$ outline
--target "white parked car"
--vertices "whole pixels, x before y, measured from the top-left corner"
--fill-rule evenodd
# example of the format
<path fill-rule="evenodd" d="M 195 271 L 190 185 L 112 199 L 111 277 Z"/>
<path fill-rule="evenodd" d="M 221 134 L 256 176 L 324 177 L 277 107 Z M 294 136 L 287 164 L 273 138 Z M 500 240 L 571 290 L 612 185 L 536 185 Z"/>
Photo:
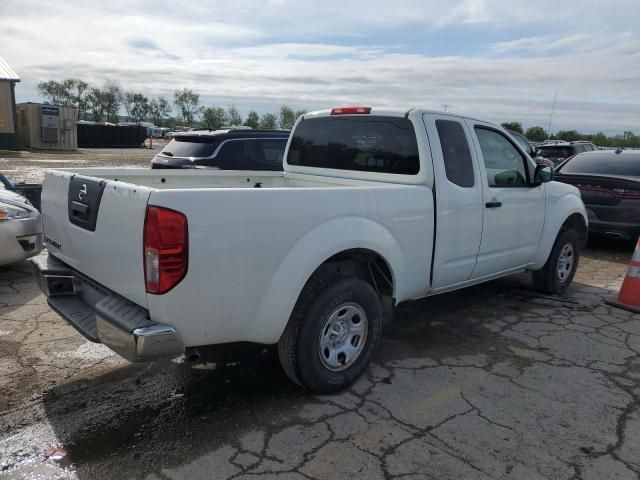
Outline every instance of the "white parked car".
<path fill-rule="evenodd" d="M 125 169 L 83 169 L 47 172 L 42 198 L 48 256 L 34 260 L 37 275 L 51 306 L 88 338 L 103 343 L 133 362 L 175 356 L 200 346 L 236 342 L 277 343 L 282 366 L 293 381 L 314 392 L 334 392 L 349 385 L 363 372 L 380 340 L 384 317 L 399 303 L 465 287 L 521 271 L 532 270 L 535 287 L 548 293 L 561 293 L 571 284 L 587 232 L 587 216 L 577 188 L 552 181 L 552 168 L 536 164 L 503 128 L 480 120 L 417 109 L 388 109 L 348 107 L 305 114 L 298 119 L 287 145 L 283 172 L 258 172 Z"/>
<path fill-rule="evenodd" d="M 14 192 L 5 189 L 0 186 L 0 266 L 20 261 L 38 254 L 42 249 L 43 241 L 41 216 L 37 209 L 24 197 Z"/>

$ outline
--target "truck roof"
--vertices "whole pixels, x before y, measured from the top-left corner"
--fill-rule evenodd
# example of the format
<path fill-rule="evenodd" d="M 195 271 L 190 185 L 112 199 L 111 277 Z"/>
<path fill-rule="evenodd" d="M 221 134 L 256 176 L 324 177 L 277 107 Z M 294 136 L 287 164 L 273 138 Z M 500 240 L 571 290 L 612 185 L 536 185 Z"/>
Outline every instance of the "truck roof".
<path fill-rule="evenodd" d="M 481 121 L 487 123 L 485 120 L 478 119 L 470 116 L 456 113 L 439 111 L 416 107 L 368 107 L 348 107 L 344 106 L 342 107 L 335 107 L 332 109 L 326 109 L 314 111 L 307 113 L 302 116 L 304 119 L 331 116 L 333 111 L 337 109 L 345 109 L 360 108 L 369 109 L 368 115 L 374 115 L 398 117 L 406 117 L 412 112 L 416 112 L 430 114 L 438 114 L 467 119 Z M 362 115 L 364 113 L 353 113 Z M 347 115 L 349 113 L 342 113 L 343 115 Z"/>

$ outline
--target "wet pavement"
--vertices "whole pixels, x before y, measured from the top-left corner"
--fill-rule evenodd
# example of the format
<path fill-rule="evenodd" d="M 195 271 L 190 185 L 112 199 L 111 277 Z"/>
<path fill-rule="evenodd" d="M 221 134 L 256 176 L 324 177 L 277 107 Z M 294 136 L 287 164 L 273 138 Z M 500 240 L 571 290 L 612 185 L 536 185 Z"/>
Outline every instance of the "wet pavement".
<path fill-rule="evenodd" d="M 213 362 L 194 366 L 180 361 L 130 365 L 101 345 L 90 344 L 48 308 L 29 276 L 26 263 L 0 269 L 0 478 L 135 478 L 160 479 L 200 478 L 357 479 L 633 479 L 640 473 L 640 316 L 605 305 L 603 299 L 621 284 L 634 245 L 598 242 L 585 253 L 573 287 L 564 298 L 534 294 L 527 275 L 517 275 L 472 288 L 404 305 L 385 332 L 382 345 L 366 375 L 345 393 L 331 396 L 312 396 L 295 387 L 282 373 L 274 349 L 239 345 Z"/>

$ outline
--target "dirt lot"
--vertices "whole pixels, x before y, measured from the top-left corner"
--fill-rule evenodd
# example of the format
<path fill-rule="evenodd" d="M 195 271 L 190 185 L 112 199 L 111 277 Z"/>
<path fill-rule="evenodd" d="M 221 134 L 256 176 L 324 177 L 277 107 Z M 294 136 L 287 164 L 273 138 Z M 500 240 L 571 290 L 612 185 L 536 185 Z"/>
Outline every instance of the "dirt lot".
<path fill-rule="evenodd" d="M 193 365 L 180 361 L 130 365 L 101 345 L 91 344 L 49 309 L 30 276 L 27 262 L 0 269 L 0 478 L 124 478 L 169 479 L 189 478 L 354 479 L 638 479 L 640 471 L 640 316 L 605 305 L 602 299 L 620 287 L 634 245 L 598 241 L 589 245 L 573 286 L 565 297 L 542 296 L 532 292 L 529 275 L 521 274 L 458 292 L 402 305 L 393 324 L 386 328 L 382 345 L 367 373 L 351 389 L 339 395 L 319 397 L 300 391 L 283 375 L 272 348 L 238 348 L 238 353 L 216 364 Z M 43 154 L 26 158 L 17 153 L 0 154 L 0 170 L 24 180 L 38 180 L 44 166 L 75 165 L 146 165 L 151 156 L 150 150 L 99 150 L 67 156 Z"/>
<path fill-rule="evenodd" d="M 17 182 L 25 182 L 30 183 L 41 182 L 44 175 L 44 170 L 48 168 L 83 167 L 118 167 L 123 168 L 148 167 L 155 153 L 159 152 L 166 143 L 162 140 L 154 140 L 152 149 L 147 148 L 111 149 L 80 149 L 74 152 L 20 151 L 12 151 L 0 150 L 0 173 Z"/>

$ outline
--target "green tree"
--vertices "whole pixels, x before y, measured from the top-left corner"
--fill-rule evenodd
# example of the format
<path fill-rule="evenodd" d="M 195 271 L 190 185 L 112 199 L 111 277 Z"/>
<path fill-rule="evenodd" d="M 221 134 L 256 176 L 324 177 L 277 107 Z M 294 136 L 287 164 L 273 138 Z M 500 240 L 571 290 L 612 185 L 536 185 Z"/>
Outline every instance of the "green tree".
<path fill-rule="evenodd" d="M 538 126 L 534 126 L 527 129 L 525 133 L 526 138 L 531 141 L 538 142 L 542 142 L 547 138 L 547 134 L 543 127 Z"/>
<path fill-rule="evenodd" d="M 104 108 L 106 116 L 106 121 L 116 123 L 118 122 L 118 113 L 123 101 L 123 91 L 119 84 L 115 81 L 109 81 L 109 80 L 104 83 L 103 94 Z"/>
<path fill-rule="evenodd" d="M 201 109 L 199 106 L 200 96 L 191 89 L 184 88 L 184 89 L 174 91 L 174 103 L 179 110 L 185 122 L 188 126 L 192 126 L 195 120 L 195 117 L 200 113 Z"/>
<path fill-rule="evenodd" d="M 53 105 L 68 106 L 73 106 L 73 95 L 72 90 L 74 86 L 74 79 L 64 79 L 66 80 L 58 81 L 52 80 L 39 82 L 37 85 L 38 92 L 44 97 L 46 101 Z"/>
<path fill-rule="evenodd" d="M 258 113 L 254 111 L 250 111 L 244 123 L 244 125 L 254 129 L 258 129 L 260 125 L 260 118 Z"/>
<path fill-rule="evenodd" d="M 202 112 L 202 124 L 207 128 L 211 130 L 216 130 L 228 123 L 228 116 L 226 111 L 221 107 L 207 107 Z"/>
<path fill-rule="evenodd" d="M 102 121 L 105 113 L 105 103 L 104 94 L 102 90 L 98 88 L 90 87 L 87 96 L 87 110 L 90 115 L 89 118 L 91 118 L 94 122 L 98 122 Z"/>
<path fill-rule="evenodd" d="M 228 124 L 234 126 L 238 126 L 242 125 L 242 118 L 240 114 L 236 108 L 232 105 L 227 109 Z"/>
<path fill-rule="evenodd" d="M 568 141 L 581 140 L 583 139 L 583 135 L 582 135 L 575 130 L 561 130 L 556 133 L 556 138 Z"/>
<path fill-rule="evenodd" d="M 149 99 L 140 93 L 129 92 L 125 92 L 123 96 L 123 102 L 127 113 L 128 119 L 138 123 L 142 122 L 148 116 L 150 109 Z"/>
<path fill-rule="evenodd" d="M 294 111 L 290 107 L 283 105 L 280 109 L 278 117 L 278 124 L 279 128 L 284 129 L 291 129 L 296 119 Z"/>
<path fill-rule="evenodd" d="M 149 103 L 149 117 L 152 122 L 157 126 L 162 127 L 166 117 L 168 117 L 171 112 L 171 108 L 167 100 L 162 96 L 161 96 L 156 99 L 152 99 Z"/>
<path fill-rule="evenodd" d="M 500 125 L 507 130 L 511 130 L 519 133 L 524 134 L 523 127 L 522 129 L 522 124 L 519 122 L 514 121 L 512 122 L 505 122 Z"/>
<path fill-rule="evenodd" d="M 276 129 L 278 125 L 278 120 L 275 114 L 271 113 L 265 113 L 260 119 L 260 121 L 259 128 L 264 129 Z"/>
<path fill-rule="evenodd" d="M 71 90 L 71 96 L 72 104 L 77 108 L 78 112 L 78 119 L 84 119 L 87 112 L 88 106 L 88 97 L 89 84 L 83 80 L 77 79 L 73 79 L 73 86 Z"/>

